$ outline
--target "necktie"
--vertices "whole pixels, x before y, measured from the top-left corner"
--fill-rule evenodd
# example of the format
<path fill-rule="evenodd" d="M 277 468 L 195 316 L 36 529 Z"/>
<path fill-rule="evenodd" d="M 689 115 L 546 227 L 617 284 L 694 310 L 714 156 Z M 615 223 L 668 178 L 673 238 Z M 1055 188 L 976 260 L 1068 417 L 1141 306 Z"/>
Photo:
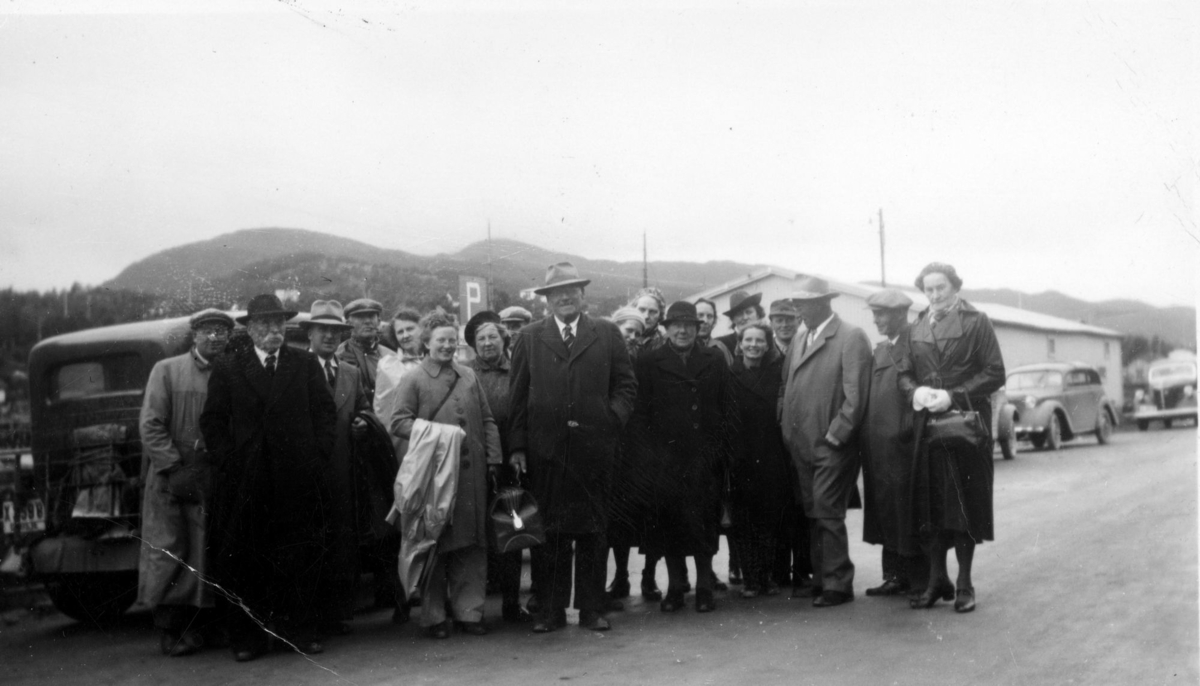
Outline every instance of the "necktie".
<path fill-rule="evenodd" d="M 325 371 L 328 384 L 332 389 L 336 383 L 336 374 L 332 364 L 332 360 L 328 358 L 325 362 Z"/>
<path fill-rule="evenodd" d="M 564 327 L 563 332 L 563 339 L 565 343 L 569 351 L 574 343 L 575 337 L 572 331 L 572 327 L 569 324 Z"/>
<path fill-rule="evenodd" d="M 275 372 L 276 368 L 276 355 L 273 353 L 267 356 L 265 360 L 265 366 L 266 370 L 269 374 L 273 376 Z"/>

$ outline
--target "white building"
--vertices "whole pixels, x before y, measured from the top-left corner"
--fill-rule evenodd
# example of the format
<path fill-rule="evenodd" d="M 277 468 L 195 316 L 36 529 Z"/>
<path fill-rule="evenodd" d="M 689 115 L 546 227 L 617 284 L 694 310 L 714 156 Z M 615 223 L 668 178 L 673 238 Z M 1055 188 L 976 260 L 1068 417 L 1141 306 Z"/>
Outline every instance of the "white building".
<path fill-rule="evenodd" d="M 1051 361 L 1081 361 L 1096 367 L 1104 380 L 1106 393 L 1119 404 L 1123 397 L 1121 347 L 1121 334 L 1116 331 L 1002 305 L 969 301 L 975 307 L 989 316 L 997 335 L 1006 368 L 1010 370 L 1021 365 Z M 842 294 L 832 300 L 832 306 L 841 318 L 863 329 L 874 344 L 880 340 L 865 302 L 868 295 L 883 289 L 879 287 L 844 282 L 819 275 L 808 275 L 772 266 L 685 298 L 692 302 L 704 298 L 716 303 L 719 315 L 728 309 L 731 294 L 739 290 L 763 294 L 762 307 L 767 312 L 772 301 L 787 298 L 793 292 L 796 278 L 807 276 L 818 276 L 827 280 L 831 288 Z M 898 287 L 913 299 L 912 319 L 929 304 L 926 298 L 911 287 Z M 719 336 L 732 330 L 729 319 L 720 315 L 713 334 Z"/>

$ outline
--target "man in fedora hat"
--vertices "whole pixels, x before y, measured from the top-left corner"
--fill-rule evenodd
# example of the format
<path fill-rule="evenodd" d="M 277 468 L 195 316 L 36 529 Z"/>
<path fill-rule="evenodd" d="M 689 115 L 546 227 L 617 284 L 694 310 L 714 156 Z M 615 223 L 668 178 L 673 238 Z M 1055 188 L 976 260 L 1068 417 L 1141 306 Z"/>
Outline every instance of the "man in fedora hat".
<path fill-rule="evenodd" d="M 681 301 L 670 304 L 663 321 L 667 332 L 665 345 L 640 353 L 637 365 L 638 390 L 632 433 L 636 440 L 645 441 L 653 458 L 633 477 L 645 480 L 632 490 L 649 494 L 648 514 L 641 548 L 649 557 L 665 557 L 669 580 L 667 593 L 659 605 L 662 612 L 675 612 L 683 607 L 687 573 L 686 558 L 693 557 L 696 570 L 695 608 L 699 613 L 715 610 L 716 579 L 711 562 L 719 547 L 721 492 L 732 451 L 733 411 L 729 370 L 718 351 L 697 344 L 699 321 L 694 303 Z"/>
<path fill-rule="evenodd" d="M 712 340 L 711 345 L 723 353 L 728 365 L 732 365 L 733 360 L 740 355 L 738 348 L 738 339 L 740 334 L 750 323 L 762 319 L 764 315 L 764 311 L 761 305 L 762 293 L 751 294 L 746 291 L 740 290 L 733 293 L 730 297 L 730 308 L 724 313 L 729 319 L 735 331 Z"/>
<path fill-rule="evenodd" d="M 240 605 L 229 609 L 230 642 L 236 661 L 251 660 L 265 653 L 270 644 L 264 626 L 268 623 L 302 653 L 321 652 L 314 612 L 320 573 L 327 492 L 325 481 L 326 466 L 333 449 L 336 412 L 325 371 L 314 355 L 285 346 L 286 322 L 297 313 L 286 309 L 273 294 L 255 296 L 238 322 L 245 324 L 254 346 L 218 358 L 214 362 L 200 424 L 205 442 L 218 467 L 214 482 L 214 564 L 220 585 L 237 596 L 253 615 L 248 615 Z"/>
<path fill-rule="evenodd" d="M 205 515 L 210 494 L 211 466 L 200 431 L 199 423 L 214 360 L 225 350 L 234 322 L 228 314 L 211 308 L 193 314 L 189 321 L 194 341 L 189 352 L 157 362 L 149 375 L 139 421 L 143 453 L 147 465 L 141 513 L 142 535 L 138 585 L 140 603 L 153 609 L 154 624 L 161 630 L 160 647 L 164 654 L 181 657 L 198 651 L 205 642 L 199 628 L 208 622 L 198 621 L 204 609 L 214 607 L 213 589 L 200 579 L 210 572 L 207 554 L 209 526 Z"/>
<path fill-rule="evenodd" d="M 882 557 L 883 584 L 866 590 L 866 595 L 900 595 L 915 589 L 924 589 L 928 580 L 928 560 L 906 523 L 910 514 L 913 444 L 913 412 L 906 396 L 898 387 L 898 364 L 908 356 L 909 313 L 913 301 L 897 289 L 885 289 L 872 294 L 866 300 L 879 334 L 886 338 L 875 347 L 871 384 L 864 430 L 861 437 L 864 487 L 863 541 L 883 546 Z"/>
<path fill-rule="evenodd" d="M 329 534 L 322 585 L 319 630 L 322 635 L 341 635 L 351 631 L 347 621 L 353 618 L 356 591 L 360 574 L 360 545 L 372 550 L 375 544 L 393 532 L 381 521 L 387 512 L 380 512 L 378 526 L 369 518 L 372 482 L 385 492 L 396 475 L 379 473 L 371 466 L 395 464 L 389 434 L 374 420 L 370 397 L 365 390 L 361 370 L 352 364 L 342 363 L 335 353 L 344 334 L 353 327 L 345 320 L 341 303 L 335 300 L 315 300 L 311 306 L 309 319 L 300 323 L 309 340 L 310 348 L 321 365 L 336 411 L 335 443 L 324 477 L 331 496 L 326 514 Z M 395 564 L 374 570 L 376 586 L 385 589 L 391 607 L 396 608 Z M 376 441 L 366 442 L 371 428 L 375 428 Z"/>
<path fill-rule="evenodd" d="M 352 301 L 345 306 L 344 311 L 352 335 L 338 346 L 336 353 L 340 360 L 358 367 L 362 373 L 364 386 L 369 394 L 373 397 L 375 392 L 377 368 L 380 358 L 387 349 L 381 345 L 380 326 L 382 306 L 379 302 L 369 298 L 361 298 Z"/>
<path fill-rule="evenodd" d="M 806 277 L 798 280 L 792 298 L 805 326 L 793 343 L 785 360 L 780 408 L 783 436 L 798 472 L 801 501 L 809 521 L 811 562 L 814 575 L 814 607 L 839 605 L 852 600 L 854 568 L 849 556 L 845 514 L 859 469 L 858 445 L 854 440 L 865 416 L 872 357 L 869 342 L 863 331 L 841 320 L 831 308 L 831 300 L 838 296 L 822 278 Z"/>
<path fill-rule="evenodd" d="M 632 411 L 637 384 L 620 332 L 613 323 L 584 314 L 584 288 L 588 283 L 571 263 L 564 262 L 549 266 L 544 286 L 534 291 L 546 298 L 551 315 L 520 330 L 512 356 L 509 406 L 511 462 L 521 468 L 528 465 L 532 494 L 539 503 L 547 531 L 547 542 L 533 550 L 534 581 L 539 597 L 534 632 L 549 632 L 566 624 L 565 609 L 571 597 L 571 562 L 574 555 L 575 607 L 580 610 L 580 626 L 594 630 L 607 630 L 610 625 L 602 614 L 605 610 L 604 585 L 607 562 L 606 532 L 608 507 L 607 498 L 619 436 Z"/>

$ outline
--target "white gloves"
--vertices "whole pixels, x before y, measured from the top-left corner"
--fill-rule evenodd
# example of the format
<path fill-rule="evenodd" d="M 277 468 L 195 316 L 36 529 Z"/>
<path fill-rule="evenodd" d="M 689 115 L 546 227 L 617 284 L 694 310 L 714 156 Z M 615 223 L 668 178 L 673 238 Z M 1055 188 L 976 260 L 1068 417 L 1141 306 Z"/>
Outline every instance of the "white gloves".
<path fill-rule="evenodd" d="M 917 411 L 926 409 L 935 414 L 944 412 L 950 409 L 952 403 L 950 394 L 945 390 L 922 386 L 916 389 L 913 396 L 913 409 Z"/>

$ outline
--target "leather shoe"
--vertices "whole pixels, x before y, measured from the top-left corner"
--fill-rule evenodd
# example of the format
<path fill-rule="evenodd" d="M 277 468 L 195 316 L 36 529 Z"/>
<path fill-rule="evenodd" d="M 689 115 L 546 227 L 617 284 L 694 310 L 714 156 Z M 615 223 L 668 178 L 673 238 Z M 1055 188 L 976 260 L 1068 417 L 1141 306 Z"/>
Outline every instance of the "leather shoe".
<path fill-rule="evenodd" d="M 580 614 L 580 627 L 586 629 L 594 631 L 607 631 L 612 627 L 607 619 L 598 613 L 583 610 Z"/>
<path fill-rule="evenodd" d="M 539 615 L 536 616 L 532 626 L 532 631 L 536 633 L 547 633 L 566 626 L 567 623 L 566 619 L 565 610 L 559 609 L 553 616 Z"/>
<path fill-rule="evenodd" d="M 911 609 L 927 609 L 932 607 L 940 599 L 948 601 L 955 599 L 955 588 L 948 580 L 944 580 L 933 588 L 926 588 L 917 598 L 909 600 Z"/>
<path fill-rule="evenodd" d="M 624 603 L 620 600 L 618 600 L 606 593 L 604 599 L 604 607 L 606 612 L 619 612 L 625 610 Z"/>
<path fill-rule="evenodd" d="M 194 654 L 204 646 L 204 639 L 199 633 L 192 631 L 185 631 L 181 635 L 171 632 L 163 631 L 160 641 L 160 648 L 164 655 L 168 655 L 172 657 L 180 657 Z"/>
<path fill-rule="evenodd" d="M 410 621 L 411 611 L 408 605 L 404 604 L 394 609 L 391 620 L 392 624 L 397 625 L 402 625 Z"/>
<path fill-rule="evenodd" d="M 536 594 L 532 594 L 525 604 L 525 609 L 529 612 L 535 615 L 539 612 L 540 606 L 540 602 L 538 599 Z"/>
<path fill-rule="evenodd" d="M 296 649 L 301 653 L 307 655 L 319 654 L 324 652 L 323 644 L 319 641 L 314 639 L 315 640 L 305 640 L 296 642 Z"/>
<path fill-rule="evenodd" d="M 455 625 L 464 633 L 476 636 L 482 636 L 487 634 L 488 630 L 482 621 L 474 622 L 460 621 L 456 621 Z"/>
<path fill-rule="evenodd" d="M 711 591 L 700 589 L 696 592 L 695 608 L 697 612 L 702 613 L 712 612 L 717 608 Z"/>
<path fill-rule="evenodd" d="M 447 622 L 441 622 L 436 624 L 426 627 L 425 632 L 430 638 L 437 639 L 447 639 L 450 634 L 448 624 Z"/>
<path fill-rule="evenodd" d="M 768 580 L 763 590 L 763 594 L 767 596 L 775 596 L 780 594 L 781 592 L 779 585 L 772 580 Z"/>
<path fill-rule="evenodd" d="M 622 600 L 629 597 L 631 591 L 631 587 L 628 576 L 618 576 L 612 581 L 607 590 L 608 595 L 612 598 L 618 600 Z"/>
<path fill-rule="evenodd" d="M 729 587 L 726 583 L 721 581 L 718 578 L 714 583 L 713 588 L 715 591 L 722 592 L 728 591 Z"/>
<path fill-rule="evenodd" d="M 954 607 L 955 612 L 960 613 L 965 613 L 973 611 L 976 606 L 974 588 L 972 587 L 957 589 Z"/>
<path fill-rule="evenodd" d="M 815 597 L 812 603 L 814 607 L 830 607 L 839 605 L 853 601 L 853 593 L 848 593 L 829 590 L 822 592 L 819 596 Z"/>
<path fill-rule="evenodd" d="M 237 648 L 232 650 L 233 658 L 238 662 L 246 662 L 254 660 L 267 653 L 267 649 L 266 645 L 256 645 L 258 646 Z"/>
<path fill-rule="evenodd" d="M 819 597 L 823 591 L 823 587 L 810 584 L 805 585 L 794 586 L 790 598 L 793 599 L 803 599 Z"/>
<path fill-rule="evenodd" d="M 519 603 L 507 604 L 502 606 L 502 617 L 505 622 L 514 623 L 529 623 L 534 620 L 534 616 L 525 609 L 521 607 Z"/>
<path fill-rule="evenodd" d="M 894 578 L 888 578 L 880 586 L 869 588 L 865 591 L 867 596 L 888 596 L 906 594 L 909 590 L 908 584 L 899 581 Z"/>
<path fill-rule="evenodd" d="M 660 603 L 660 611 L 667 613 L 675 612 L 684 607 L 684 599 L 682 594 L 668 594 Z"/>
<path fill-rule="evenodd" d="M 663 593 L 657 586 L 654 580 L 646 581 L 644 580 L 641 585 L 641 593 L 643 600 L 650 602 L 655 601 L 659 601 L 663 599 Z"/>

